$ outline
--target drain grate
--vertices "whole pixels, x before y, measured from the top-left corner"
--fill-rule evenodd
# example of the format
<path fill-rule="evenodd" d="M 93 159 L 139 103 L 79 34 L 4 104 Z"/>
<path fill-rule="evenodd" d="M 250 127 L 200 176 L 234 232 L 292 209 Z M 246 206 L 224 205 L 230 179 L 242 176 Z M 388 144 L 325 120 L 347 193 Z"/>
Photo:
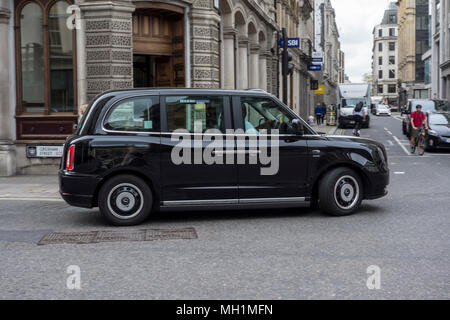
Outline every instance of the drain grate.
<path fill-rule="evenodd" d="M 147 241 L 170 240 L 181 240 L 198 239 L 197 231 L 193 228 L 184 228 L 182 229 L 155 229 L 133 230 L 111 231 L 70 232 L 54 232 L 46 234 L 38 243 L 38 245 L 63 244 L 86 244 L 112 242 L 126 242 Z"/>

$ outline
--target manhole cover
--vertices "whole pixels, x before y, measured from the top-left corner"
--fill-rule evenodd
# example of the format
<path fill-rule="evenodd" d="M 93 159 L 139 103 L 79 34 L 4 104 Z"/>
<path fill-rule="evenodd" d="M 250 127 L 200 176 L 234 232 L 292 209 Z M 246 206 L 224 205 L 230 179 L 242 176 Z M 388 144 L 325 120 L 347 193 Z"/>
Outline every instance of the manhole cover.
<path fill-rule="evenodd" d="M 184 228 L 182 229 L 155 229 L 133 230 L 111 231 L 72 232 L 54 232 L 46 234 L 38 243 L 38 245 L 63 244 L 84 244 L 110 242 L 120 242 L 143 241 L 174 240 L 180 240 L 197 239 L 198 237 L 195 228 Z"/>

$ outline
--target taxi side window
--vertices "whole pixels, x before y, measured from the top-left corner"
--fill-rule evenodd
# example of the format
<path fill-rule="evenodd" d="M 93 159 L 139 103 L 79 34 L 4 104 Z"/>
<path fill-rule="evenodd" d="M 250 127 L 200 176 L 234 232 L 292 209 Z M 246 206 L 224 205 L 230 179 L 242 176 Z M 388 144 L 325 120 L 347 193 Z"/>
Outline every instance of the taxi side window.
<path fill-rule="evenodd" d="M 159 97 L 137 97 L 120 102 L 113 107 L 109 111 L 105 119 L 104 126 L 105 129 L 114 131 L 137 132 L 160 132 L 160 114 Z"/>
<path fill-rule="evenodd" d="M 168 96 L 166 99 L 167 113 L 168 131 L 173 132 L 176 130 L 186 130 L 191 133 L 203 133 L 208 130 L 217 130 L 224 134 L 226 130 L 224 119 L 224 97 L 218 96 Z"/>

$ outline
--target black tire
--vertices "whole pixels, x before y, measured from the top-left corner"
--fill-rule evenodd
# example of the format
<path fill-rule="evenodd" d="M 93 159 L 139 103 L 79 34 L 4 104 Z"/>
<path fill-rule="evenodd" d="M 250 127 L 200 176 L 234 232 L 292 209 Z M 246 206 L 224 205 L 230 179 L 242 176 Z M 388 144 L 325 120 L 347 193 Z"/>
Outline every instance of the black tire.
<path fill-rule="evenodd" d="M 152 209 L 153 201 L 152 191 L 147 183 L 138 177 L 131 175 L 120 175 L 112 178 L 103 185 L 100 190 L 98 199 L 100 212 L 103 218 L 113 225 L 118 226 L 132 226 L 140 224 L 148 217 Z"/>
<path fill-rule="evenodd" d="M 418 154 L 421 156 L 423 156 L 426 150 L 426 143 L 425 138 L 424 136 L 420 136 L 418 139 Z"/>
<path fill-rule="evenodd" d="M 345 216 L 350 215 L 356 212 L 360 206 L 363 199 L 364 189 L 360 176 L 354 171 L 348 168 L 336 168 L 325 175 L 320 182 L 319 189 L 319 204 L 323 212 L 333 216 Z"/>

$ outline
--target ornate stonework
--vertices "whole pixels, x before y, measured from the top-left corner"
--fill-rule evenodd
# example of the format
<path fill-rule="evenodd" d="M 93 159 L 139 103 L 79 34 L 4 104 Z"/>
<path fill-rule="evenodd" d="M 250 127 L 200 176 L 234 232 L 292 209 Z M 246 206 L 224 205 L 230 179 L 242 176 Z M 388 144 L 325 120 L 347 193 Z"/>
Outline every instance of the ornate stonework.
<path fill-rule="evenodd" d="M 106 90 L 113 89 L 123 89 L 132 88 L 133 84 L 132 41 L 132 14 L 135 8 L 131 0 L 111 1 L 98 1 L 88 0 L 80 5 L 85 23 L 85 36 L 87 95 L 89 100 L 99 93 Z"/>

